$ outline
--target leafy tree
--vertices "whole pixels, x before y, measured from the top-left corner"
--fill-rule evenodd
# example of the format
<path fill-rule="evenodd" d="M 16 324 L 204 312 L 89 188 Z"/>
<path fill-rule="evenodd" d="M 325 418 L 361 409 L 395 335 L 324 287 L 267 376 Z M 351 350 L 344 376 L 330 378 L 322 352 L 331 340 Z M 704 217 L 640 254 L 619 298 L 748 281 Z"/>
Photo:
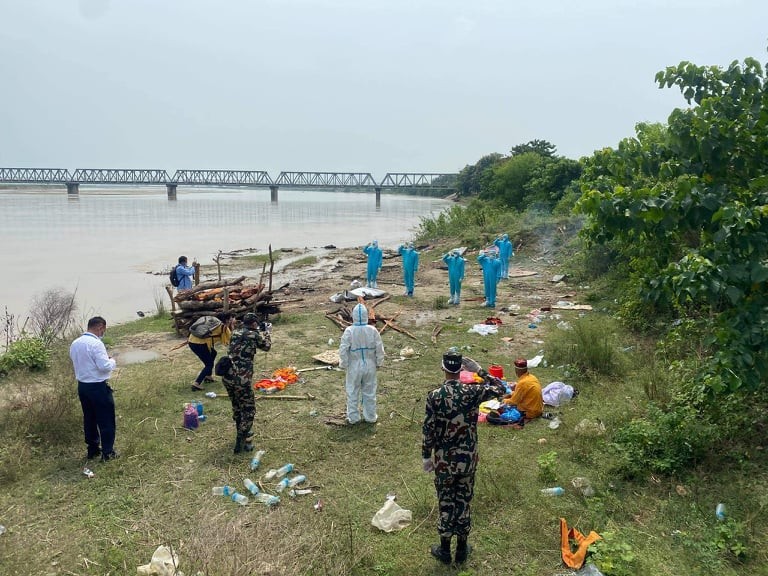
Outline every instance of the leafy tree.
<path fill-rule="evenodd" d="M 608 243 L 635 259 L 631 265 L 643 278 L 643 296 L 652 302 L 669 302 L 683 315 L 701 319 L 710 357 L 704 358 L 697 378 L 706 391 L 716 392 L 757 389 L 768 375 L 768 291 L 765 283 L 768 278 L 768 88 L 761 65 L 750 57 L 741 65 L 735 61 L 727 68 L 703 67 L 684 62 L 658 73 L 655 79 L 660 88 L 677 86 L 690 106 L 672 111 L 666 129 L 653 125 L 638 125 L 636 138 L 624 140 L 617 150 L 598 151 L 585 165 L 585 191 L 577 207 L 591 218 L 584 234 L 593 243 Z"/>
<path fill-rule="evenodd" d="M 545 140 L 535 139 L 527 143 L 514 146 L 510 152 L 510 156 L 516 156 L 532 152 L 548 158 L 555 158 L 556 146 Z"/>
<path fill-rule="evenodd" d="M 528 193 L 528 183 L 544 163 L 545 159 L 539 154 L 532 152 L 528 152 L 523 154 L 511 157 L 506 159 L 492 168 L 492 176 L 489 187 L 482 191 L 480 195 L 480 199 L 494 199 L 509 207 L 520 209 L 525 207 L 525 200 Z"/>
<path fill-rule="evenodd" d="M 478 195 L 482 190 L 484 185 L 490 177 L 490 170 L 495 165 L 504 157 L 496 152 L 482 157 L 475 165 L 468 165 L 460 171 L 457 181 L 457 188 L 459 196 L 465 196 Z"/>

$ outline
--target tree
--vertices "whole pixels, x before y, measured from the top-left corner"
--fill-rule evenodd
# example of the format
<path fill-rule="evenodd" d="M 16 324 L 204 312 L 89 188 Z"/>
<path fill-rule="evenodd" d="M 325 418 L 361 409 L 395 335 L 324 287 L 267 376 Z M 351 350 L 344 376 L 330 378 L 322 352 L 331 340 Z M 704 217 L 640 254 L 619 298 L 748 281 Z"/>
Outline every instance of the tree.
<path fill-rule="evenodd" d="M 672 110 L 666 130 L 652 125 L 638 125 L 637 138 L 624 140 L 617 150 L 599 151 L 588 161 L 585 170 L 585 190 L 577 208 L 590 217 L 584 232 L 591 242 L 609 244 L 634 257 L 635 272 L 645 275 L 642 295 L 652 302 L 669 301 L 685 316 L 700 320 L 709 354 L 698 372 L 698 380 L 709 393 L 758 389 L 768 376 L 768 293 L 765 283 L 768 276 L 768 87 L 761 65 L 750 57 L 741 65 L 735 61 L 727 68 L 703 67 L 684 62 L 656 74 L 659 88 L 677 86 L 690 107 Z"/>
<path fill-rule="evenodd" d="M 510 156 L 516 156 L 532 152 L 548 158 L 554 158 L 556 150 L 556 146 L 545 140 L 535 139 L 527 143 L 514 146 L 510 152 Z"/>
<path fill-rule="evenodd" d="M 490 169 L 500 161 L 504 157 L 500 154 L 496 153 L 492 153 L 484 156 L 474 165 L 468 165 L 460 171 L 457 180 L 457 188 L 459 196 L 470 196 L 479 194 L 490 176 Z"/>

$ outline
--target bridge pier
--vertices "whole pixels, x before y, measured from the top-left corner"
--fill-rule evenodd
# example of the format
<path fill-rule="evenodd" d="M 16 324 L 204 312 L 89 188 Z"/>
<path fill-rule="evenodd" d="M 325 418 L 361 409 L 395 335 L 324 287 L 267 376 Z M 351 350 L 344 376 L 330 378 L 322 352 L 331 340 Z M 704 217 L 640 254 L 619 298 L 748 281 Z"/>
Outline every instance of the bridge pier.
<path fill-rule="evenodd" d="M 269 188 L 270 188 L 271 196 L 271 202 L 278 202 L 278 192 L 279 186 L 275 185 L 270 185 Z"/>
<path fill-rule="evenodd" d="M 376 207 L 380 207 L 382 187 L 378 186 L 374 188 L 375 191 Z"/>
<path fill-rule="evenodd" d="M 78 195 L 79 193 L 79 182 L 66 182 L 66 186 L 68 195 Z"/>
<path fill-rule="evenodd" d="M 176 200 L 177 198 L 177 184 L 173 183 L 168 183 L 166 184 L 167 192 L 167 196 L 168 200 Z"/>

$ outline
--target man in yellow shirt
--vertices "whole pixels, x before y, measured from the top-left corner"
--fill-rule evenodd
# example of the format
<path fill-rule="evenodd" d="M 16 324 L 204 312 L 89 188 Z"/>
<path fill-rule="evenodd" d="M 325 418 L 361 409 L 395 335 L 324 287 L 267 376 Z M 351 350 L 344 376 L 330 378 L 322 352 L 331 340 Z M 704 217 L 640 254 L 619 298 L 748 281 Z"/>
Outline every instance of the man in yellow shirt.
<path fill-rule="evenodd" d="M 514 361 L 515 372 L 517 380 L 511 395 L 506 396 L 503 400 L 506 404 L 512 405 L 516 405 L 518 410 L 525 414 L 525 419 L 530 420 L 541 416 L 543 409 L 542 389 L 539 380 L 533 375 L 528 372 L 527 361 L 525 358 L 519 358 Z"/>

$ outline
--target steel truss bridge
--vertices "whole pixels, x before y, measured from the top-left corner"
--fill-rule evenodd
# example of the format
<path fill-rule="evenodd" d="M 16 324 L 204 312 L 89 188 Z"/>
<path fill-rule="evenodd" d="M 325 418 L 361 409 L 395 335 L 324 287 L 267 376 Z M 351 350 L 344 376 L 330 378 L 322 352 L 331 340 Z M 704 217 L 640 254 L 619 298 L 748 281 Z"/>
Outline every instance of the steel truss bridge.
<path fill-rule="evenodd" d="M 274 179 L 265 171 L 231 170 L 203 170 L 187 169 L 177 170 L 171 177 L 166 170 L 154 169 L 77 169 L 72 172 L 59 168 L 0 168 L 0 184 L 45 185 L 65 185 L 69 194 L 78 195 L 80 185 L 166 186 L 168 199 L 176 199 L 177 186 L 270 188 L 272 201 L 277 201 L 279 188 L 299 189 L 375 191 L 377 204 L 382 190 L 423 191 L 455 191 L 457 174 L 443 173 L 388 173 L 378 184 L 370 173 L 352 172 L 282 172 Z"/>

